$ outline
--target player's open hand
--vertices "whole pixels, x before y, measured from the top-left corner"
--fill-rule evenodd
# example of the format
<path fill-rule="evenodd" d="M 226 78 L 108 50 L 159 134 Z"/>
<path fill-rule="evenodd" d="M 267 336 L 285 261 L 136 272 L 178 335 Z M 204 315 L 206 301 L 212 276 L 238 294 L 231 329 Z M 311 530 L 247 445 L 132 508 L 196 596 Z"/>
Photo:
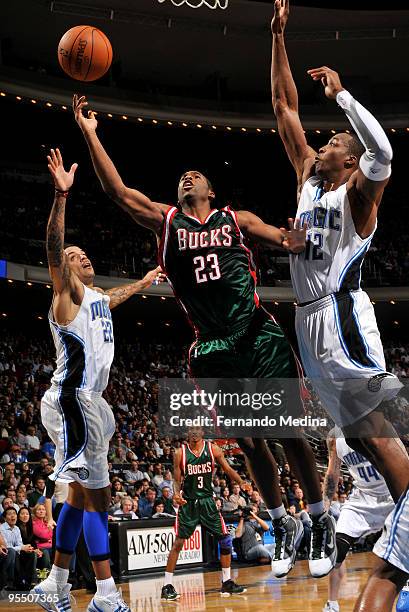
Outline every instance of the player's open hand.
<path fill-rule="evenodd" d="M 307 73 L 311 76 L 314 81 L 320 80 L 325 89 L 325 94 L 327 98 L 331 99 L 335 99 L 337 94 L 344 89 L 341 83 L 339 75 L 337 72 L 325 66 L 322 67 L 308 70 Z"/>
<path fill-rule="evenodd" d="M 271 24 L 271 29 L 273 34 L 283 34 L 288 19 L 289 13 L 289 0 L 274 0 L 274 15 Z"/>
<path fill-rule="evenodd" d="M 83 114 L 83 110 L 88 104 L 87 100 L 85 96 L 80 96 L 74 93 L 73 100 L 73 110 L 76 121 L 83 132 L 89 132 L 96 131 L 98 123 L 95 117 L 95 112 L 91 110 L 88 110 L 87 117 Z"/>
<path fill-rule="evenodd" d="M 282 247 L 287 250 L 293 253 L 301 253 L 305 248 L 306 238 L 306 234 L 308 227 L 306 221 L 302 226 L 300 219 L 296 218 L 295 221 L 292 217 L 288 219 L 289 229 L 284 228 L 280 228 L 284 236 Z"/>
<path fill-rule="evenodd" d="M 73 164 L 68 172 L 64 168 L 63 162 L 60 150 L 58 149 L 51 149 L 50 153 L 47 157 L 48 163 L 48 168 L 54 180 L 55 188 L 62 191 L 68 191 L 73 184 L 75 172 L 78 166 L 77 162 Z"/>
<path fill-rule="evenodd" d="M 158 285 L 166 280 L 166 275 L 162 271 L 161 267 L 159 266 L 151 271 L 147 273 L 143 279 L 142 278 L 142 283 L 144 283 L 144 288 L 148 288 L 153 284 Z"/>
<path fill-rule="evenodd" d="M 173 496 L 173 502 L 175 502 L 178 506 L 182 506 L 186 504 L 187 502 L 188 501 L 183 498 L 183 494 L 181 493 L 175 493 Z"/>

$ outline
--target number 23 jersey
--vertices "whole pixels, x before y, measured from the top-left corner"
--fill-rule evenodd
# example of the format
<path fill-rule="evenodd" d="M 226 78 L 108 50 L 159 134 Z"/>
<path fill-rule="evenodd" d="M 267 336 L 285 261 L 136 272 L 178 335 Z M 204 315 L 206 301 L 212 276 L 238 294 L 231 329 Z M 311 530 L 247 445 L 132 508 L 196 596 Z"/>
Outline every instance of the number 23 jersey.
<path fill-rule="evenodd" d="M 203 338 L 213 338 L 222 337 L 244 329 L 250 322 L 260 302 L 256 291 L 257 278 L 255 261 L 248 242 L 240 230 L 235 211 L 228 207 L 218 210 L 212 210 L 203 223 L 173 206 L 167 211 L 159 252 L 159 261 L 166 273 L 176 297 L 195 330 L 197 336 Z"/>
<path fill-rule="evenodd" d="M 313 301 L 333 293 L 360 289 L 361 269 L 365 255 L 369 248 L 374 232 L 363 240 L 356 232 L 348 198 L 346 182 L 334 191 L 324 192 L 321 179 L 315 176 L 307 180 L 302 189 L 297 211 L 297 217 L 308 225 L 306 250 L 298 255 L 290 255 L 291 277 L 298 303 Z"/>

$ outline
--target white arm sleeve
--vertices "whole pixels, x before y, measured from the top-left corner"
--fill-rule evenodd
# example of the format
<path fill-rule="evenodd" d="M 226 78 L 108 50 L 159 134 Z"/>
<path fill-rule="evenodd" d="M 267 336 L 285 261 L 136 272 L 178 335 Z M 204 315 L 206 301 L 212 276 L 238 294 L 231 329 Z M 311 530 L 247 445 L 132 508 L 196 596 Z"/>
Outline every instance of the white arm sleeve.
<path fill-rule="evenodd" d="M 357 101 L 352 96 L 348 91 L 343 90 L 336 95 L 336 100 L 339 105 L 344 111 L 355 132 L 359 138 L 366 150 L 361 157 L 359 164 L 362 171 L 367 178 L 374 181 L 382 181 L 390 177 L 391 171 L 391 163 L 393 155 L 392 148 L 388 139 L 382 127 L 372 114 Z"/>

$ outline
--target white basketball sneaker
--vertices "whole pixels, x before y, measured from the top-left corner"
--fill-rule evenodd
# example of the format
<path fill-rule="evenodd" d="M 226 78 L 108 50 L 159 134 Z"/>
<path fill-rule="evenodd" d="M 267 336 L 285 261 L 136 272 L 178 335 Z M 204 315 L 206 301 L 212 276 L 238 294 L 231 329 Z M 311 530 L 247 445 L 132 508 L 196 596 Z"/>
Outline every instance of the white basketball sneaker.
<path fill-rule="evenodd" d="M 304 531 L 302 523 L 299 519 L 285 514 L 282 518 L 273 520 L 273 526 L 275 538 L 275 549 L 273 558 L 271 564 L 273 575 L 278 578 L 286 576 L 293 567 L 296 559 L 297 549 L 303 536 Z"/>
<path fill-rule="evenodd" d="M 30 595 L 34 595 L 33 602 L 37 604 L 48 612 L 72 612 L 71 601 L 72 595 L 70 594 L 71 584 L 69 583 L 62 587 L 59 587 L 56 582 L 47 578 L 38 584 L 30 591 Z"/>
<path fill-rule="evenodd" d="M 116 591 L 116 592 L 108 596 L 102 597 L 95 595 L 88 606 L 87 612 L 131 612 L 130 608 L 123 599 L 120 591 Z"/>
<path fill-rule="evenodd" d="M 322 611 L 323 612 L 340 612 L 340 610 L 339 605 L 337 601 L 327 601 L 325 606 Z"/>
<path fill-rule="evenodd" d="M 325 576 L 334 568 L 336 561 L 337 554 L 336 539 L 336 523 L 334 518 L 325 512 L 319 516 L 312 516 L 311 537 L 309 560 L 309 567 L 311 575 L 317 578 Z"/>

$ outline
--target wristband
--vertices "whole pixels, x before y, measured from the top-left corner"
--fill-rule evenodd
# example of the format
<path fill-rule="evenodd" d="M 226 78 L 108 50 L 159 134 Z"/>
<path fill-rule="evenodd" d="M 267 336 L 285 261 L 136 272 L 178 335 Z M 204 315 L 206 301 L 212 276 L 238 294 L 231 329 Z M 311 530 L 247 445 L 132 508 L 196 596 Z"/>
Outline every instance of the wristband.
<path fill-rule="evenodd" d="M 336 101 L 339 106 L 345 111 L 349 111 L 351 107 L 351 104 L 354 98 L 353 97 L 347 90 L 342 90 L 336 94 Z"/>
<path fill-rule="evenodd" d="M 59 189 L 55 188 L 55 194 L 58 195 L 62 195 L 64 197 L 68 197 L 69 193 L 69 190 L 64 191 Z"/>

